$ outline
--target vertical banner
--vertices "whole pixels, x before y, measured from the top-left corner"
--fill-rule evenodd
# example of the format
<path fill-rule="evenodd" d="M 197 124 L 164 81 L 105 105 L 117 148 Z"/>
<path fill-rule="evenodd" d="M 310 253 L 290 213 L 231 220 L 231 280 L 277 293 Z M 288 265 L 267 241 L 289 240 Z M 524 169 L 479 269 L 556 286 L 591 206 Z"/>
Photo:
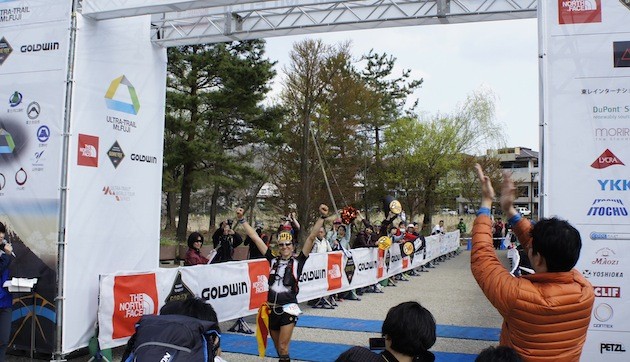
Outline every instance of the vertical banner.
<path fill-rule="evenodd" d="M 547 217 L 556 215 L 570 221 L 581 233 L 583 246 L 577 267 L 594 287 L 596 298 L 581 361 L 630 361 L 630 343 L 627 337 L 630 330 L 630 310 L 626 307 L 630 302 L 630 284 L 626 276 L 630 275 L 630 204 L 628 174 L 630 161 L 630 2 L 623 0 L 599 0 L 579 1 L 556 0 L 539 2 L 539 26 L 541 30 L 541 67 L 543 98 L 543 192 L 543 215 Z"/>
<path fill-rule="evenodd" d="M 10 272 L 12 276 L 39 278 L 32 293 L 14 293 L 12 334 L 9 343 L 12 349 L 31 350 L 31 327 L 35 326 L 34 345 L 37 352 L 52 352 L 54 348 L 56 279 L 58 226 L 60 199 L 61 133 L 63 122 L 68 59 L 71 0 L 32 0 L 28 1 L 2 0 L 0 6 L 0 220 L 7 228 L 6 239 L 12 243 L 17 257 L 12 264 Z"/>
<path fill-rule="evenodd" d="M 64 274 L 64 298 L 62 347 L 64 353 L 86 346 L 94 331 L 97 314 L 99 275 L 122 270 L 152 270 L 158 267 L 165 90 L 166 78 L 166 49 L 154 46 L 150 41 L 150 16 L 97 21 L 79 17 L 76 50 L 75 81 L 72 115 L 68 181 L 67 233 L 66 238 Z M 129 306 L 141 300 L 145 303 L 153 299 L 135 295 L 127 295 Z M 156 310 L 147 307 L 135 310 L 137 317 Z"/>

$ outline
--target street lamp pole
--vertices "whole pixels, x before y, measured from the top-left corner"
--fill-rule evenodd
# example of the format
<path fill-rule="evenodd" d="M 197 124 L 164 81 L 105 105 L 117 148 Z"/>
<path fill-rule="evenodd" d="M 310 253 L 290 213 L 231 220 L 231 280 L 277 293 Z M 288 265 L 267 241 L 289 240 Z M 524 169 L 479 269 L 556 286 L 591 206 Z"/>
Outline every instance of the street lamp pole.
<path fill-rule="evenodd" d="M 538 173 L 539 172 L 531 172 L 530 177 L 530 210 L 532 219 L 533 219 L 534 213 L 534 199 L 533 201 L 534 195 L 534 182 L 535 178 Z"/>

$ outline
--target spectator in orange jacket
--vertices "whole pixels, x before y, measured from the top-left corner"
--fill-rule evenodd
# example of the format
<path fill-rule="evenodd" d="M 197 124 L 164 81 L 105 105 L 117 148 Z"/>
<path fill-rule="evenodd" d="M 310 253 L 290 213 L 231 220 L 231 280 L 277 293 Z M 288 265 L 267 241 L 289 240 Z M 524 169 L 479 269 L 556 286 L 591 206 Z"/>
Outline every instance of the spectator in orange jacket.
<path fill-rule="evenodd" d="M 490 218 L 490 211 L 495 194 L 489 178 L 485 176 L 480 166 L 475 165 L 482 188 L 482 200 L 473 229 L 471 260 L 472 273 L 488 299 L 504 318 L 501 334 L 500 344 L 514 349 L 525 362 L 539 362 L 548 361 L 559 362 L 578 361 L 585 341 L 594 300 L 594 293 L 591 285 L 574 267 L 579 257 L 581 246 L 581 239 L 578 231 L 566 221 L 555 218 L 541 220 L 534 225 L 518 213 L 513 205 L 515 197 L 515 186 L 509 175 L 504 175 L 500 204 L 527 253 L 536 274 L 519 277 L 512 277 L 496 256 L 492 241 L 492 222 Z"/>

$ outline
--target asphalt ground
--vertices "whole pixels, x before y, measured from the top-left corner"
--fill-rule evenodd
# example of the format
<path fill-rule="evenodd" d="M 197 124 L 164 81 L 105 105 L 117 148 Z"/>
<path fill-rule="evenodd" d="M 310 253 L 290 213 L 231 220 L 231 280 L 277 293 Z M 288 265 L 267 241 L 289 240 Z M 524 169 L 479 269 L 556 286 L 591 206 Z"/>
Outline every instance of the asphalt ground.
<path fill-rule="evenodd" d="M 470 251 L 464 250 L 458 255 L 443 262 L 419 276 L 412 276 L 409 281 L 399 281 L 395 287 L 385 287 L 382 294 L 367 293 L 362 296 L 360 301 L 343 300 L 335 309 L 316 309 L 304 304 L 300 306 L 305 315 L 378 320 L 383 320 L 391 307 L 406 301 L 416 301 L 432 312 L 438 324 L 445 325 L 501 328 L 502 318 L 484 296 L 470 272 Z M 381 337 L 376 334 L 370 333 L 317 329 L 300 327 L 299 320 L 291 340 L 298 340 L 316 342 L 346 344 L 349 348 L 354 345 L 367 346 L 369 337 Z M 430 351 L 435 351 L 477 354 L 486 347 L 497 344 L 497 342 L 446 338 L 439 338 Z M 276 361 L 275 357 L 261 359 L 256 356 L 236 353 L 223 353 L 222 357 L 228 361 L 242 361 L 247 362 Z M 7 356 L 6 361 L 17 362 L 30 361 L 30 358 Z M 114 352 L 114 361 L 120 361 L 123 348 L 116 348 Z M 234 321 L 221 322 L 221 330 L 226 331 L 233 325 Z M 507 264 L 506 251 L 498 251 L 500 260 Z M 82 362 L 89 360 L 89 356 L 68 359 L 72 361 Z M 245 319 L 253 329 L 255 326 L 254 315 Z"/>

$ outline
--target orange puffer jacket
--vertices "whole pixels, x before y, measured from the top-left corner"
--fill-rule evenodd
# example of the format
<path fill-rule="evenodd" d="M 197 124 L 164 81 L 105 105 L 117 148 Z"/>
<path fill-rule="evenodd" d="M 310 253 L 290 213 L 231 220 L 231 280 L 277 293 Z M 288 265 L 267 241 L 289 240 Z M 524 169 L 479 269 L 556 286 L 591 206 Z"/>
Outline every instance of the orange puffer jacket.
<path fill-rule="evenodd" d="M 591 284 L 575 269 L 568 272 L 542 273 L 520 277 L 513 277 L 497 258 L 492 241 L 492 221 L 487 215 L 481 215 L 476 218 L 473 229 L 473 246 L 471 254 L 471 270 L 477 282 L 488 299 L 504 318 L 500 341 L 501 345 L 512 347 L 527 362 L 554 361 L 552 362 L 578 361 L 585 341 L 594 301 L 594 293 Z M 514 230 L 520 242 L 527 251 L 531 242 L 530 230 L 532 226 L 529 220 L 521 219 L 515 226 Z"/>

